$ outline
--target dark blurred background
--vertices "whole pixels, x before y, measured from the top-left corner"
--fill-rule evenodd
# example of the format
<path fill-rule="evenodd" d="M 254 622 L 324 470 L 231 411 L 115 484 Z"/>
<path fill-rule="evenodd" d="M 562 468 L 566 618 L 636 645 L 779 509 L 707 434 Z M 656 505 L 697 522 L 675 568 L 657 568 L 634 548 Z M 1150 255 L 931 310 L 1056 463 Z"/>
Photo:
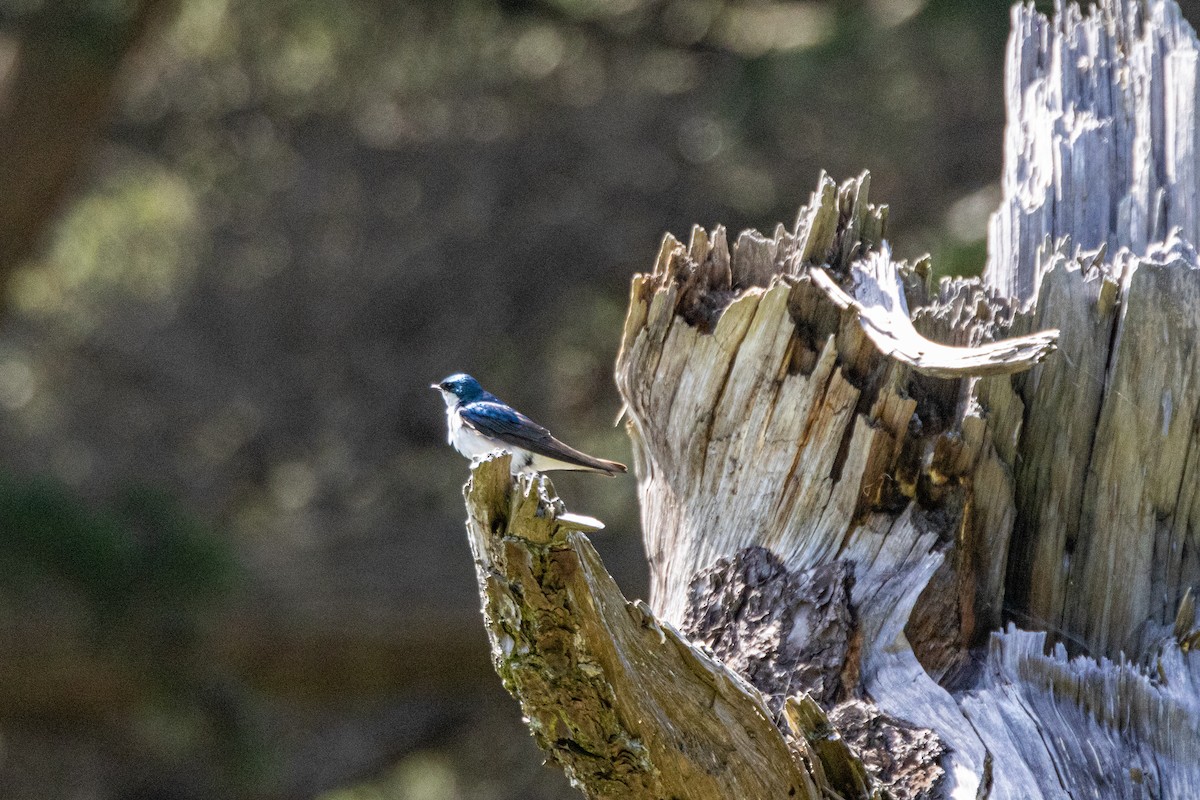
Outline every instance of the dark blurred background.
<path fill-rule="evenodd" d="M 0 0 L 0 745 L 0 798 L 114 799 L 533 800 L 576 797 L 558 771 L 545 767 L 488 661 L 460 500 L 467 463 L 445 445 L 443 405 L 427 384 L 462 369 L 578 446 L 608 457 L 628 460 L 611 373 L 631 273 L 649 268 L 664 230 L 685 237 L 692 222 L 767 229 L 792 219 L 823 168 L 839 179 L 870 168 L 875 200 L 892 203 L 892 240 L 906 257 L 931 250 L 942 272 L 975 272 L 983 265 L 986 216 L 998 201 L 1002 127 L 1001 70 L 1009 17 L 1007 0 L 472 0 L 398 3 L 381 0 Z M 596 544 L 629 596 L 645 594 L 633 478 L 555 477 L 570 507 L 610 523 Z"/>

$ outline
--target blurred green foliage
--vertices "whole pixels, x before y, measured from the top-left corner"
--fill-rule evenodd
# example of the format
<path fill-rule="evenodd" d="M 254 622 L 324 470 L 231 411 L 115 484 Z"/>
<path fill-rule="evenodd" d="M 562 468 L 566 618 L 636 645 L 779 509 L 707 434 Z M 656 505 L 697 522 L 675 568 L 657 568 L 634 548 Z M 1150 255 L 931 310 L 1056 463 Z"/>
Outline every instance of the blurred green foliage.
<path fill-rule="evenodd" d="M 176 619 L 206 608 L 233 588 L 238 570 L 229 543 L 198 522 L 160 489 L 133 488 L 107 505 L 93 509 L 63 484 L 51 479 L 19 479 L 11 475 L 0 475 L 0 585 L 11 591 L 38 592 L 44 579 L 60 582 L 86 600 L 101 631 L 132 616 L 150 615 L 162 619 Z"/>
<path fill-rule="evenodd" d="M 125 296 L 137 301 L 143 313 L 171 311 L 194 277 L 195 267 L 204 251 L 205 242 L 191 185 L 176 174 L 147 162 L 131 160 L 127 166 L 96 181 L 89 192 L 70 207 L 59 221 L 56 234 L 47 252 L 16 275 L 10 290 L 11 302 L 24 313 L 53 319 L 77 335 L 85 335 L 103 321 L 104 314 L 123 313 L 122 304 L 113 300 Z"/>
<path fill-rule="evenodd" d="M 0 27 L 35 36 L 51 36 L 99 62 L 116 63 L 123 59 L 130 37 L 137 34 L 145 8 L 163 0 L 34 0 L 0 0 Z"/>

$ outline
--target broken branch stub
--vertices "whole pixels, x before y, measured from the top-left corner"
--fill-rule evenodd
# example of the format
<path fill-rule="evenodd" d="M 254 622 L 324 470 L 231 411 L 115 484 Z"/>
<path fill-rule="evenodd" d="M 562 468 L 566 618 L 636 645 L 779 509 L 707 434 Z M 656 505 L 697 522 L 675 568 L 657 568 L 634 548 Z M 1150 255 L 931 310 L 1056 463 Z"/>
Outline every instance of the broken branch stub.
<path fill-rule="evenodd" d="M 630 768 L 619 781 L 630 796 L 658 797 L 664 780 L 684 782 L 688 797 L 709 797 L 693 770 L 721 775 L 711 792 L 733 792 L 728 782 L 749 780 L 712 752 L 736 753 L 750 743 L 721 738 L 719 727 L 767 724 L 778 752 L 801 754 L 780 777 L 749 756 L 750 775 L 803 792 L 839 780 L 838 792 L 853 797 L 860 779 L 899 798 L 919 797 L 943 783 L 976 787 L 985 762 L 982 748 L 962 743 L 969 728 L 905 643 L 904 631 L 930 577 L 946 571 L 958 581 L 953 532 L 961 520 L 962 500 L 948 500 L 949 512 L 925 513 L 910 501 L 922 482 L 930 498 L 962 493 L 958 486 L 935 486 L 922 473 L 923 451 L 945 434 L 956 402 L 944 386 L 875 349 L 857 308 L 842 308 L 806 275 L 802 256 L 858 259 L 882 239 L 884 214 L 868 204 L 866 175 L 839 188 L 825 178 L 795 233 L 741 236 L 730 253 L 720 234 L 695 233 L 690 248 L 666 244 L 655 275 L 637 277 L 621 363 L 646 391 L 626 394 L 635 439 L 658 620 L 644 607 L 636 607 L 640 628 L 592 622 L 589 615 L 627 609 L 577 532 L 561 544 L 547 531 L 556 503 L 527 485 L 511 499 L 477 472 L 470 491 L 471 525 L 499 671 L 522 701 L 540 742 L 587 792 L 606 797 L 611 760 Z M 813 753 L 814 730 L 792 731 L 783 715 L 784 700 L 809 693 L 843 723 L 838 736 L 865 749 L 888 748 L 842 764 L 832 761 L 840 746 Z M 742 674 L 736 709 L 713 717 L 710 690 L 680 689 L 679 672 L 722 664 L 720 675 Z M 929 633 L 956 654 L 964 637 L 963 613 L 957 607 Z M 934 381 L 925 389 L 933 423 L 916 436 L 910 427 L 919 402 L 905 388 L 916 379 Z M 691 667 L 643 651 L 661 636 L 689 654 Z M 677 743 L 680 730 L 708 730 L 679 763 L 678 746 L 655 750 L 650 743 Z M 566 588 L 552 628 L 540 624 L 549 587 Z M 913 724 L 915 706 L 944 705 L 946 721 Z M 973 460 L 960 445 L 940 468 L 949 477 Z M 542 639 L 570 649 L 551 658 L 522 643 Z M 956 741 L 955 760 L 967 766 L 947 774 L 942 759 L 948 739 Z M 670 625 L 678 625 L 718 658 L 701 657 Z M 596 709 L 624 708 L 596 731 Z M 660 370 L 630 366 L 640 353 Z M 553 556 L 530 554 L 529 541 L 548 548 Z M 485 532 L 505 543 L 488 551 Z M 760 747 L 770 740 L 761 730 L 750 738 Z M 755 597 L 763 614 L 747 614 Z"/>
<path fill-rule="evenodd" d="M 817 762 L 803 739 L 784 738 L 759 693 L 718 661 L 701 652 L 667 624 L 659 623 L 643 604 L 626 602 L 584 534 L 556 520 L 562 508 L 545 476 L 512 478 L 507 455 L 493 456 L 474 467 L 466 491 L 469 533 L 496 670 L 520 703 L 538 743 L 587 796 L 597 798 L 689 798 L 693 800 L 724 800 L 731 797 L 820 799 L 830 785 L 805 764 Z M 840 768 L 853 775 L 854 767 L 843 763 Z"/>
<path fill-rule="evenodd" d="M 1004 203 L 993 227 L 991 277 L 929 283 L 929 265 L 895 262 L 884 240 L 886 210 L 869 204 L 867 175 L 838 186 L 824 176 L 793 228 L 737 236 L 695 228 L 687 245 L 666 236 L 652 272 L 634 279 L 616 372 L 633 444 L 651 583 L 650 606 L 624 603 L 581 534 L 560 523 L 561 507 L 544 480 L 516 483 L 492 461 L 477 468 L 469 492 L 470 524 L 497 667 L 526 710 L 539 741 L 591 797 L 689 797 L 872 796 L 1018 799 L 1200 797 L 1200 634 L 1190 588 L 1200 582 L 1200 348 L 1200 263 L 1188 237 L 1198 229 L 1193 149 L 1200 45 L 1171 0 L 1103 0 L 1089 16 L 1068 5 L 1053 25 L 1028 5 L 1015 9 L 1006 98 L 1010 108 Z M 1176 172 L 1184 189 L 1147 185 Z M 1002 627 L 1009 619 L 1052 635 Z"/>
<path fill-rule="evenodd" d="M 655 612 L 712 645 L 781 705 L 793 686 L 811 691 L 857 730 L 841 731 L 848 741 L 929 742 L 912 761 L 870 776 L 896 796 L 916 797 L 936 785 L 972 793 L 980 784 L 986 753 L 947 693 L 930 677 L 905 639 L 905 629 L 935 573 L 949 586 L 950 604 L 924 616 L 921 646 L 942 656 L 936 670 L 950 671 L 974 636 L 974 583 L 968 570 L 1003 569 L 978 552 L 967 566 L 956 544 L 967 496 L 960 479 L 971 474 L 985 447 L 981 433 L 968 439 L 952 427 L 959 398 L 955 382 L 915 370 L 954 375 L 1026 368 L 1049 351 L 1054 336 L 1027 339 L 1002 355 L 990 344 L 1007 330 L 979 324 L 976 347 L 946 348 L 917 335 L 907 307 L 929 305 L 931 292 L 914 270 L 894 263 L 882 244 L 884 213 L 868 203 L 866 175 L 838 187 L 824 177 L 794 231 L 740 236 L 727 266 L 722 230 L 694 233 L 688 248 L 667 237 L 652 275 L 636 277 L 617 368 L 618 384 L 629 411 Z M 805 576 L 841 560 L 854 577 L 845 599 L 856 612 L 853 638 L 839 625 L 824 625 L 808 647 L 787 649 L 773 644 L 810 628 L 820 616 L 794 620 L 803 592 L 793 591 L 773 614 L 748 615 L 756 594 L 745 590 L 735 603 L 721 597 L 728 587 L 705 584 L 703 576 L 722 560 L 736 562 L 761 547 L 793 575 Z M 712 608 L 733 607 L 741 625 L 697 630 L 695 620 L 712 618 Z M 888 726 L 893 735 L 874 740 L 856 734 Z M 912 502 L 919 495 L 936 513 L 926 513 Z M 950 771 L 940 756 L 953 741 Z M 825 676 L 815 687 L 805 682 L 813 672 Z"/>
<path fill-rule="evenodd" d="M 969 347 L 947 345 L 932 341 L 919 333 L 912 320 L 904 293 L 904 285 L 896 264 L 891 257 L 890 248 L 885 241 L 879 250 L 850 265 L 852 287 L 847 290 L 842 288 L 823 267 L 813 266 L 808 273 L 812 280 L 839 308 L 850 309 L 857 313 L 864 332 L 881 353 L 911 367 L 918 373 L 941 378 L 977 377 L 1026 371 L 1041 361 L 1056 347 L 1058 331 L 1054 329 Z"/>

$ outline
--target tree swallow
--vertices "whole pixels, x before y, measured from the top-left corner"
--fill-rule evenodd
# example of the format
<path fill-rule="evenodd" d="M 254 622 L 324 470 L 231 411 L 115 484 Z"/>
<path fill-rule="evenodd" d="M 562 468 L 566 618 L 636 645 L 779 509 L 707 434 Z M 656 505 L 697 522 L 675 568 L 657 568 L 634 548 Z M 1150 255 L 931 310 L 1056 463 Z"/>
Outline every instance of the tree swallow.
<path fill-rule="evenodd" d="M 448 377 L 430 387 L 440 391 L 446 404 L 448 427 L 448 442 L 460 453 L 473 461 L 495 450 L 505 450 L 512 453 L 512 472 L 544 472 L 550 470 L 571 470 L 600 472 L 610 476 L 628 471 L 626 465 L 593 457 L 572 448 L 557 439 L 545 428 L 483 389 L 477 380 L 463 372 Z"/>

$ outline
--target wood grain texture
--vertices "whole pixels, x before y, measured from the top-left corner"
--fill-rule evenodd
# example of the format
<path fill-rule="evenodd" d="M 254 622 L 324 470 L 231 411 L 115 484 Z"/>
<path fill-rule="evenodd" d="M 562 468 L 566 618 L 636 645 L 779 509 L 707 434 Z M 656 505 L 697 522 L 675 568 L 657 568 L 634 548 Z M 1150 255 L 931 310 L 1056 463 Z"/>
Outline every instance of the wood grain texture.
<path fill-rule="evenodd" d="M 579 532 L 568 532 L 545 479 L 516 484 L 492 461 L 479 466 L 468 489 L 469 520 L 497 668 L 523 704 L 539 742 L 591 797 L 779 797 L 783 786 L 834 798 L 1200 798 L 1200 635 L 1193 593 L 1200 582 L 1200 260 L 1190 243 L 1200 232 L 1193 187 L 1197 40 L 1171 1 L 1104 0 L 1087 15 L 1068 5 L 1053 23 L 1026 6 L 1016 9 L 1005 98 L 1010 108 L 1004 202 L 993 223 L 988 277 L 931 284 L 929 263 L 896 261 L 885 242 L 887 211 L 870 203 L 867 174 L 838 185 L 824 175 L 792 227 L 737 235 L 694 228 L 686 245 L 667 235 L 651 272 L 634 278 L 616 371 L 633 446 L 651 585 L 650 605 L 624 603 Z"/>
<path fill-rule="evenodd" d="M 1057 3 L 1053 21 L 1024 3 L 1014 6 L 1007 54 L 1004 98 L 1007 110 L 1002 204 L 990 223 L 988 264 L 984 279 L 1004 293 L 1028 301 L 1036 295 L 1048 265 L 1037 253 L 1047 238 L 1054 243 L 1067 236 L 1076 246 L 1090 250 L 1104 246 L 1111 255 L 1124 248 L 1140 256 L 1177 226 L 1188 241 L 1200 241 L 1200 176 L 1195 128 L 1200 52 L 1196 37 L 1174 0 L 1103 0 L 1086 14 L 1074 3 Z"/>
<path fill-rule="evenodd" d="M 1200 362 L 1193 351 L 1200 331 L 1200 266 L 1193 245 L 1200 233 L 1195 111 L 1200 90 L 1195 80 L 1200 43 L 1174 2 L 1107 0 L 1087 15 L 1067 5 L 1052 23 L 1025 6 L 1015 9 L 1006 85 L 1008 120 L 1003 202 L 992 224 L 986 281 L 1029 305 L 1031 326 L 1061 328 L 1061 357 L 1038 367 L 1018 384 L 1025 424 L 1016 452 L 1006 459 L 1017 483 L 1016 535 L 1010 551 L 1009 600 L 1021 623 L 1053 631 L 1084 653 L 1137 657 L 1170 625 L 1187 588 L 1200 584 L 1200 518 L 1195 501 Z"/>
<path fill-rule="evenodd" d="M 942 569 L 952 590 L 949 606 L 940 603 L 922 642 L 959 655 L 965 621 L 974 608 L 974 584 L 959 586 L 964 550 L 955 543 L 964 519 L 964 483 L 983 450 L 944 446 L 958 395 L 934 392 L 954 382 L 929 378 L 876 345 L 870 329 L 917 339 L 905 304 L 895 300 L 913 272 L 879 248 L 884 216 L 867 198 L 867 181 L 861 178 L 836 188 L 825 178 L 792 233 L 777 231 L 775 238 L 740 236 L 726 268 L 720 233 L 693 234 L 690 247 L 666 239 L 653 274 L 636 279 L 617 372 L 633 439 L 652 584 L 651 604 L 662 618 L 676 622 L 746 674 L 759 676 L 764 692 L 783 683 L 824 699 L 834 717 L 854 727 L 841 733 L 878 757 L 903 741 L 925 741 L 923 773 L 911 767 L 898 776 L 869 767 L 871 780 L 897 797 L 920 797 L 933 790 L 973 798 L 981 786 L 987 753 L 949 693 L 928 674 L 905 636 L 929 580 Z M 845 629 L 819 613 L 808 614 L 798 649 L 778 648 L 829 567 L 853 564 L 854 657 L 844 665 Z M 767 551 L 808 591 L 772 588 L 769 581 L 741 607 L 743 632 L 727 620 L 729 584 L 713 581 L 714 565 L 737 564 L 759 551 Z M 886 259 L 894 321 L 877 314 L 864 326 L 863 309 L 885 310 L 875 296 L 854 297 L 854 279 L 875 259 Z M 825 646 L 825 681 L 806 679 L 802 651 Z M 954 353 L 985 372 L 991 342 L 979 341 Z M 765 597 L 792 598 L 773 614 L 751 612 Z M 889 725 L 893 735 L 872 738 L 863 732 Z M 694 293 L 693 286 L 710 286 L 707 303 Z M 804 253 L 820 254 L 821 266 L 805 261 Z M 773 258 L 775 275 L 767 275 L 761 263 Z M 1010 369 L 1032 363 L 1018 353 Z M 847 290 L 837 285 L 833 275 L 847 275 Z M 728 286 L 713 277 L 729 274 Z"/>
<path fill-rule="evenodd" d="M 671 626 L 658 622 L 643 604 L 626 602 L 584 534 L 557 520 L 563 509 L 545 476 L 512 478 L 506 454 L 489 458 L 473 469 L 466 491 L 468 528 L 496 670 L 520 703 L 538 742 L 587 796 L 595 798 L 671 798 L 713 800 L 734 797 L 773 797 L 812 800 L 825 796 L 805 766 L 804 755 L 815 761 L 802 739 L 790 743 L 776 726 L 760 694 L 729 669 L 691 645 Z"/>

